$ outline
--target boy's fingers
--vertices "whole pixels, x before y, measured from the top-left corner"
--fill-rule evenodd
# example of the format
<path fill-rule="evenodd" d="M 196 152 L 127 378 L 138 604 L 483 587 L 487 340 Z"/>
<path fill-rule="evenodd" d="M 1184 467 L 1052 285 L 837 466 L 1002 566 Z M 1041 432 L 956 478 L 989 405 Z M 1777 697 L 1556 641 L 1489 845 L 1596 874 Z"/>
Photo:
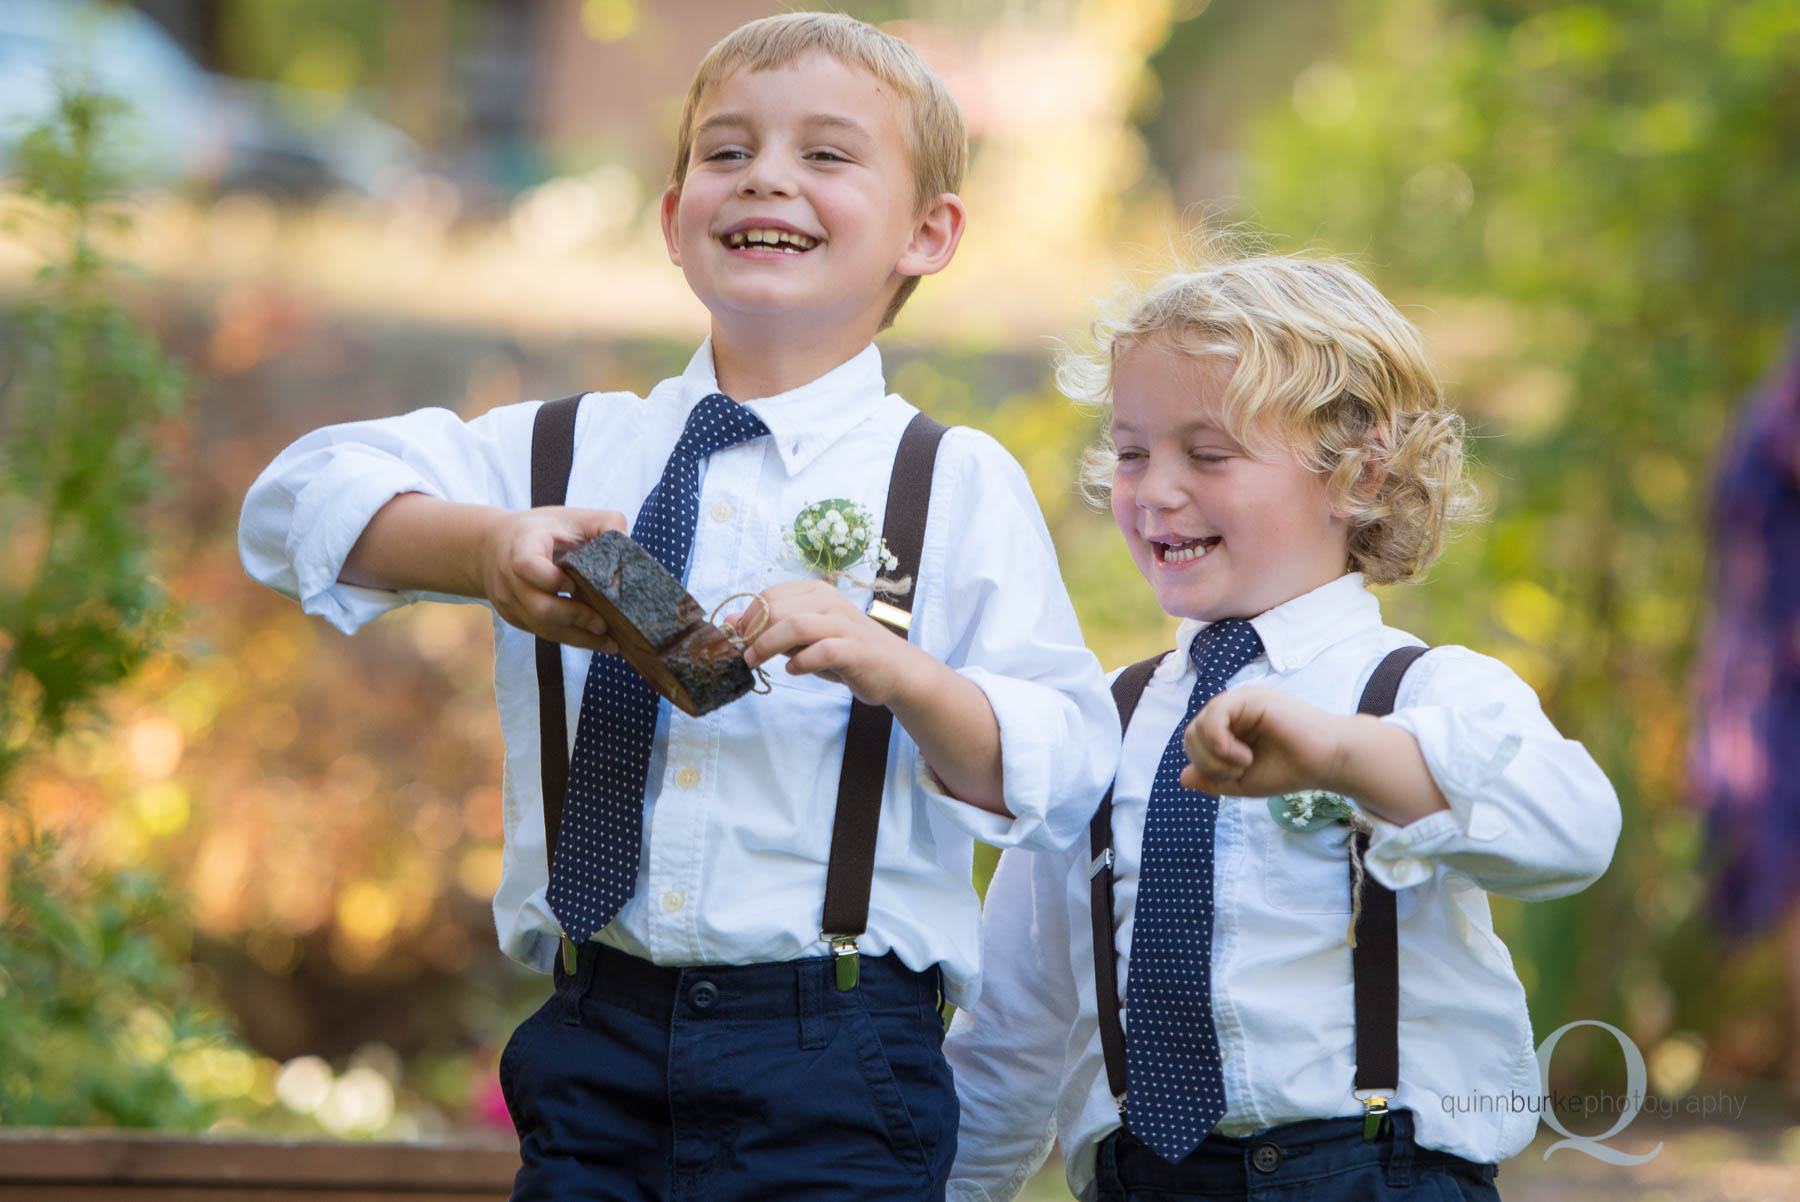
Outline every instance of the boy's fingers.
<path fill-rule="evenodd" d="M 575 510 L 580 518 L 580 527 L 589 539 L 609 531 L 616 531 L 629 534 L 629 530 L 624 514 L 618 511 L 596 510 Z"/>
<path fill-rule="evenodd" d="M 1179 782 L 1183 787 L 1191 791 L 1221 795 L 1229 791 L 1235 781 L 1230 779 L 1214 777 L 1203 772 L 1191 763 L 1180 771 Z"/>
<path fill-rule="evenodd" d="M 1236 769 L 1238 775 L 1253 759 L 1252 749 L 1236 735 L 1232 725 L 1241 708 L 1238 699 L 1227 693 L 1208 703 L 1190 726 L 1189 737 L 1183 743 L 1192 758 L 1199 758 L 1194 753 L 1202 749 L 1217 761 L 1218 766 Z"/>
<path fill-rule="evenodd" d="M 521 553 L 512 560 L 512 571 L 521 582 L 544 593 L 553 594 L 569 587 L 568 579 L 561 569 L 547 556 Z"/>
<path fill-rule="evenodd" d="M 801 614 L 776 619 L 746 649 L 746 662 L 753 667 L 781 654 L 792 654 L 794 649 L 813 643 L 826 634 L 827 630 L 819 615 Z"/>
<path fill-rule="evenodd" d="M 550 641 L 604 654 L 618 654 L 618 645 L 611 637 L 598 636 L 588 631 L 574 627 L 559 627 L 545 629 L 541 634 Z"/>
<path fill-rule="evenodd" d="M 1230 769 L 1234 776 L 1241 775 L 1243 770 L 1248 768 L 1254 759 L 1254 754 L 1249 746 L 1235 736 L 1228 727 L 1219 731 L 1211 749 L 1222 767 Z"/>
<path fill-rule="evenodd" d="M 1222 708 L 1216 699 L 1203 707 L 1184 732 L 1183 748 L 1191 761 L 1199 762 L 1209 755 L 1216 753 L 1223 733 Z"/>
<path fill-rule="evenodd" d="M 623 513 L 616 511 L 564 507 L 553 510 L 548 508 L 534 511 L 545 514 L 552 523 L 553 535 L 559 545 L 576 546 L 609 531 L 616 531 L 629 534 L 628 524 Z"/>
<path fill-rule="evenodd" d="M 826 639 L 797 649 L 789 656 L 785 671 L 791 675 L 812 675 L 838 683 L 843 683 L 842 677 L 833 670 L 839 665 L 839 650 L 836 645 L 837 640 Z"/>
<path fill-rule="evenodd" d="M 599 613 L 581 602 L 548 594 L 539 594 L 527 599 L 525 607 L 534 628 L 559 641 L 571 641 L 560 636 L 565 632 L 581 632 L 588 640 L 605 639 L 611 641 L 606 621 Z"/>
<path fill-rule="evenodd" d="M 1214 783 L 1233 783 L 1243 776 L 1243 770 L 1220 759 L 1216 756 L 1206 754 L 1191 760 L 1188 767 L 1205 780 Z"/>
<path fill-rule="evenodd" d="M 723 620 L 724 624 L 740 634 L 749 629 L 755 629 L 759 624 L 765 627 L 773 624 L 774 615 L 767 602 L 759 595 L 752 599 L 744 610 L 726 616 Z"/>
<path fill-rule="evenodd" d="M 780 582 L 766 587 L 760 594 L 771 605 L 786 608 L 806 607 L 816 609 L 836 598 L 843 598 L 843 594 L 833 587 L 820 580 L 796 580 Z"/>

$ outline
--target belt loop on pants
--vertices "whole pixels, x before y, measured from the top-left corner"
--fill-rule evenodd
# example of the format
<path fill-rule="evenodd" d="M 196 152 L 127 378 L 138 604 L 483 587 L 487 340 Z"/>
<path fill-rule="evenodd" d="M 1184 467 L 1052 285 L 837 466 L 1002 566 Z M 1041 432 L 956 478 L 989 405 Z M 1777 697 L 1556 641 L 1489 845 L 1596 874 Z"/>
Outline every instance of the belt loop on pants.
<path fill-rule="evenodd" d="M 802 960 L 796 963 L 797 1011 L 799 1030 L 799 1046 L 803 1049 L 815 1050 L 825 1047 L 828 1041 L 827 1023 L 823 1005 L 823 962 Z"/>
<path fill-rule="evenodd" d="M 590 944 L 584 944 L 578 952 L 577 969 L 572 977 L 565 976 L 562 983 L 563 993 L 563 1023 L 572 1026 L 581 1026 L 580 1001 L 589 990 L 599 958 L 598 948 Z"/>
<path fill-rule="evenodd" d="M 1414 1184 L 1413 1169 L 1413 1157 L 1416 1146 L 1414 1140 L 1413 1115 L 1409 1110 L 1390 1112 L 1383 1126 L 1383 1134 L 1379 1137 L 1386 1145 L 1383 1151 L 1384 1171 L 1387 1184 L 1393 1188 L 1409 1188 Z"/>

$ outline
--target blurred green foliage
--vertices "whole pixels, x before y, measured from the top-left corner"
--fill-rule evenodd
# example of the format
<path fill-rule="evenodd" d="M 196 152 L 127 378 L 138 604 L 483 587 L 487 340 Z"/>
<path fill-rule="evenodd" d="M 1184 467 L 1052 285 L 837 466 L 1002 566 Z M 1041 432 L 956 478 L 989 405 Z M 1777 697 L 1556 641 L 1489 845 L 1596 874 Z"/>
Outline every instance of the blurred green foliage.
<path fill-rule="evenodd" d="M 154 441 L 159 423 L 176 415 L 182 394 L 183 374 L 106 292 L 105 265 L 92 239 L 111 185 L 94 157 L 102 125 L 119 111 L 114 101 L 77 92 L 64 98 L 57 122 L 26 137 L 16 166 L 20 193 L 43 206 L 18 219 L 65 243 L 60 256 L 40 271 L 37 294 L 18 305 L 0 416 L 0 524 L 9 534 L 0 569 L 0 781 L 32 746 L 59 736 L 141 661 L 163 627 L 162 594 L 151 573 L 143 521 L 145 506 L 163 487 Z"/>
<path fill-rule="evenodd" d="M 141 873 L 87 873 L 55 855 L 55 844 L 41 840 L 12 852 L 6 910 L 0 922 L 0 1121 L 13 1125 L 108 1125 L 184 1130 L 204 1129 L 220 1113 L 205 1084 L 221 1051 L 247 1070 L 250 1057 L 232 1048 L 230 1026 L 213 1009 L 196 1003 L 185 966 L 188 956 L 183 918 L 157 878 Z"/>
<path fill-rule="evenodd" d="M 1492 507 L 1492 523 L 1455 547 L 1426 587 L 1393 594 L 1390 618 L 1436 642 L 1466 642 L 1504 657 L 1537 686 L 1558 725 L 1591 749 L 1619 788 L 1627 822 L 1612 869 L 1595 887 L 1568 901 L 1502 909 L 1498 916 L 1525 977 L 1540 1033 L 1575 1018 L 1612 1018 L 1648 1047 L 1674 1030 L 1727 1039 L 1734 1020 L 1780 1005 L 1754 957 L 1725 963 L 1705 921 L 1697 825 L 1683 798 L 1684 703 L 1706 572 L 1705 516 L 1712 452 L 1741 394 L 1769 364 L 1800 287 L 1800 4 L 1793 0 L 1633 0 L 1566 5 L 1510 0 L 1348 0 L 1336 13 L 1344 37 L 1335 55 L 1304 68 L 1285 101 L 1267 109 L 1250 142 L 1246 214 L 1255 224 L 1352 257 L 1410 310 L 1462 368 L 1451 392 L 1472 419 L 1478 479 Z"/>
<path fill-rule="evenodd" d="M 92 153 L 116 106 L 86 93 L 65 95 L 55 121 L 26 138 L 15 167 L 19 192 L 36 203 L 17 217 L 62 245 L 11 322 L 16 343 L 0 397 L 0 590 L 0 1122 L 199 1127 L 212 1119 L 212 1105 L 189 1083 L 217 1052 L 232 1054 L 225 1025 L 202 1005 L 186 972 L 186 927 L 158 881 L 148 875 L 96 870 L 41 831 L 15 790 L 23 764 L 50 749 L 73 723 L 99 721 L 103 699 L 144 657 L 167 622 L 163 598 L 149 571 L 146 506 L 163 485 L 156 444 L 158 425 L 178 413 L 184 378 L 157 343 L 108 299 L 105 263 L 92 240 L 113 190 Z"/>

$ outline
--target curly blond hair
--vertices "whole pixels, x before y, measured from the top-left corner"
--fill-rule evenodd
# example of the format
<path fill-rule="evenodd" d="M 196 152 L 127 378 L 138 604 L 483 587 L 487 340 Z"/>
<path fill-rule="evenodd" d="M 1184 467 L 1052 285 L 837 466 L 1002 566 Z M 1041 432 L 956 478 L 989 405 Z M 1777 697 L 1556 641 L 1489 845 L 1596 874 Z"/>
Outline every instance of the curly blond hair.
<path fill-rule="evenodd" d="M 1326 475 L 1329 501 L 1350 520 L 1349 566 L 1377 585 L 1418 578 L 1438 556 L 1456 526 L 1474 515 L 1478 500 L 1464 473 L 1464 422 L 1448 405 L 1418 330 L 1363 275 L 1338 261 L 1263 253 L 1169 274 L 1125 299 L 1118 315 L 1102 317 L 1092 325 L 1092 349 L 1064 349 L 1056 369 L 1063 393 L 1104 416 L 1103 434 L 1082 456 L 1081 487 L 1090 500 L 1105 507 L 1117 458 L 1110 431 L 1112 381 L 1122 354 L 1141 343 L 1155 344 L 1197 359 L 1223 360 L 1234 365 L 1221 403 L 1229 432 L 1253 454 L 1268 454 L 1271 442 L 1284 447 L 1310 469 Z"/>

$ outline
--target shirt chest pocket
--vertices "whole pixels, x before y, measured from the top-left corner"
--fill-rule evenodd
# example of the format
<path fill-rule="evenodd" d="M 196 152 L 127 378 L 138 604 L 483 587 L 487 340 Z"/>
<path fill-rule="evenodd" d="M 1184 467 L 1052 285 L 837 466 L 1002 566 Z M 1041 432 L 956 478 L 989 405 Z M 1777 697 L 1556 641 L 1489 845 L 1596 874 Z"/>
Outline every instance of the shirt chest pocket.
<path fill-rule="evenodd" d="M 1272 907 L 1285 912 L 1307 914 L 1350 914 L 1350 875 L 1347 840 L 1351 830 L 1345 825 L 1335 824 L 1307 833 L 1287 831 L 1270 821 L 1264 834 L 1265 856 L 1263 879 L 1267 900 Z"/>

